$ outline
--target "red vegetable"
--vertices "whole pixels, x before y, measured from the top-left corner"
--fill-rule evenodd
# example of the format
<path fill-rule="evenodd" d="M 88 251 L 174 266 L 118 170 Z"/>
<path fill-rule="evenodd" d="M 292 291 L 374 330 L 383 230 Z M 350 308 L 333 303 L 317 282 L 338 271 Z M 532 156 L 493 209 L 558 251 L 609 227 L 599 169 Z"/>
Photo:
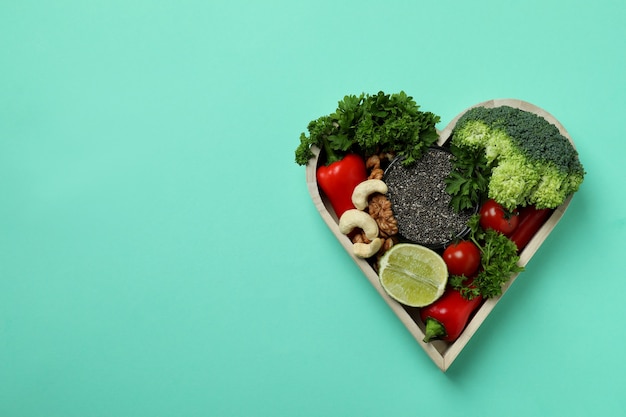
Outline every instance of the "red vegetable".
<path fill-rule="evenodd" d="M 518 227 L 516 229 L 509 237 L 516 245 L 518 249 L 520 253 L 526 246 L 539 229 L 553 212 L 553 210 L 548 208 L 542 209 L 538 209 L 533 206 L 526 206 L 520 212 L 520 218 Z"/>
<path fill-rule="evenodd" d="M 367 179 L 367 174 L 364 160 L 359 156 L 355 154 L 349 154 L 340 160 L 332 163 L 327 166 L 320 166 L 316 173 L 317 183 L 328 198 L 338 218 L 348 209 L 353 209 L 352 196 L 353 191 L 356 186 Z"/>
<path fill-rule="evenodd" d="M 480 210 L 480 224 L 483 229 L 492 229 L 508 236 L 515 230 L 519 222 L 519 217 L 517 212 L 508 212 L 499 204 L 494 199 L 488 199 L 483 205 Z"/>
<path fill-rule="evenodd" d="M 469 277 L 473 276 L 477 271 L 481 262 L 481 256 L 479 248 L 472 242 L 467 240 L 460 241 L 450 244 L 444 251 L 442 256 L 448 268 L 449 274 L 454 275 Z"/>
<path fill-rule="evenodd" d="M 450 287 L 448 287 L 442 296 L 432 304 L 423 308 L 420 312 L 420 316 L 425 325 L 425 338 L 422 340 L 427 343 L 433 340 L 439 339 L 450 342 L 456 340 L 465 328 L 470 316 L 482 302 L 482 297 L 478 296 L 469 300 L 463 297 L 460 292 Z"/>

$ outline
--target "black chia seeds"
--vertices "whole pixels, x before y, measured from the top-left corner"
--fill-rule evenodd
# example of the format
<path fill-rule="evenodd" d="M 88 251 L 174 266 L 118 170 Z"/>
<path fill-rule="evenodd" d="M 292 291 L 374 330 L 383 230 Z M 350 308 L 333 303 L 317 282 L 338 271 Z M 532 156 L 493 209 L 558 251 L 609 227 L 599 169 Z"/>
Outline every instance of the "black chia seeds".
<path fill-rule="evenodd" d="M 400 237 L 412 242 L 431 247 L 441 247 L 467 230 L 467 222 L 473 213 L 471 210 L 457 213 L 450 207 L 451 196 L 445 191 L 445 179 L 452 170 L 452 154 L 442 149 L 436 148 L 431 148 L 424 155 L 422 159 L 407 167 L 403 166 L 400 160 L 396 160 L 386 169 L 383 180 L 388 186 L 388 197 L 391 201 L 393 213 L 397 220 Z"/>

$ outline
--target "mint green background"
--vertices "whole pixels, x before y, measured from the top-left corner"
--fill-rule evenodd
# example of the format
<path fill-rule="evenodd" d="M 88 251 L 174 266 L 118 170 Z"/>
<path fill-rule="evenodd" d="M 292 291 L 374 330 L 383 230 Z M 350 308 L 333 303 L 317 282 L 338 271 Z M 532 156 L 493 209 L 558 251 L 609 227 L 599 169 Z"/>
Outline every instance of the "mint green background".
<path fill-rule="evenodd" d="M 625 221 L 626 4 L 622 1 L 349 1 L 0 1 L 0 417 L 134 416 L 625 416 L 626 406 L 624 233 Z M 425 109 L 441 115 L 440 128 L 467 106 L 491 98 L 513 97 L 529 101 L 549 111 L 563 123 L 575 140 L 588 175 L 561 222 L 446 374 L 439 371 L 351 261 L 316 212 L 306 189 L 304 169 L 293 162 L 293 151 L 309 121 L 333 110 L 344 94 L 406 91 Z"/>

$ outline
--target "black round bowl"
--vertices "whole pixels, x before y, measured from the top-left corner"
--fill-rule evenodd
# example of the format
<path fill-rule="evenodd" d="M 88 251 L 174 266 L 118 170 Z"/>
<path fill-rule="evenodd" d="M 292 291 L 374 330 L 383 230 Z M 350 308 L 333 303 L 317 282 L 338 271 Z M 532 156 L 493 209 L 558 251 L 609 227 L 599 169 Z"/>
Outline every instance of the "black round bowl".
<path fill-rule="evenodd" d="M 393 212 L 398 222 L 399 236 L 401 240 L 422 245 L 435 250 L 443 249 L 452 241 L 465 237 L 469 231 L 467 224 L 468 220 L 479 209 L 468 210 L 456 213 L 450 205 L 451 196 L 447 193 L 445 180 L 451 172 L 453 155 L 446 149 L 441 147 L 431 147 L 425 153 L 421 159 L 407 166 L 403 163 L 404 158 L 399 156 L 394 159 L 385 170 L 383 180 L 388 185 L 388 191 L 387 195 L 391 202 Z"/>

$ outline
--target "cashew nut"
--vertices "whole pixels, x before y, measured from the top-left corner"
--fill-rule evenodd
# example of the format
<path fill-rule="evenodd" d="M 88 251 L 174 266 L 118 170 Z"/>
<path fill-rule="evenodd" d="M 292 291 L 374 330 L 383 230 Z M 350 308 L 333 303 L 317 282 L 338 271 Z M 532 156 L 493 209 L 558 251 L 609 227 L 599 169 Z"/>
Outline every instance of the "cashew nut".
<path fill-rule="evenodd" d="M 350 209 L 343 213 L 339 221 L 339 226 L 340 232 L 346 235 L 356 228 L 361 228 L 369 240 L 373 240 L 378 237 L 379 231 L 378 225 L 374 219 L 367 213 L 363 211 L 355 209 Z"/>
<path fill-rule="evenodd" d="M 369 179 L 362 182 L 356 186 L 353 192 L 352 197 L 352 201 L 355 207 L 360 210 L 364 210 L 368 205 L 368 197 L 372 194 L 376 192 L 386 194 L 388 190 L 387 186 L 382 180 L 378 179 Z"/>
<path fill-rule="evenodd" d="M 353 252 L 355 256 L 362 258 L 369 258 L 373 256 L 381 249 L 383 242 L 382 238 L 376 238 L 369 243 L 353 243 Z"/>

